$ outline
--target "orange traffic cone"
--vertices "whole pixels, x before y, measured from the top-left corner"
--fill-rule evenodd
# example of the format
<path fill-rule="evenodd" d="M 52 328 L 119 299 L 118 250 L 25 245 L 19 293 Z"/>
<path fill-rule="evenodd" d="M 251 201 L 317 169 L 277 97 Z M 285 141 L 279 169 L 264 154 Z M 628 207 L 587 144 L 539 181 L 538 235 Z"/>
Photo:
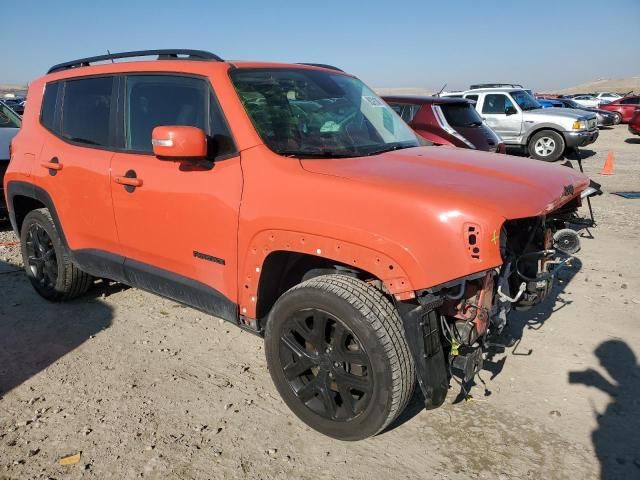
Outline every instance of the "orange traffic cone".
<path fill-rule="evenodd" d="M 613 172 L 614 166 L 614 156 L 612 151 L 609 151 L 608 155 L 602 170 L 600 174 L 603 175 L 612 175 L 615 173 Z"/>

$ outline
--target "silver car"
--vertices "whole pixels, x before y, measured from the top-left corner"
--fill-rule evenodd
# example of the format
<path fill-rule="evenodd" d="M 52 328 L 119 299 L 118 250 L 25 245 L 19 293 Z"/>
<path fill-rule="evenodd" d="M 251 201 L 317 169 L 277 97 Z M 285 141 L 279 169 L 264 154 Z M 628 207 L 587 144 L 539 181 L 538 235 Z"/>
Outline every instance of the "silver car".
<path fill-rule="evenodd" d="M 18 131 L 21 125 L 21 119 L 11 108 L 0 100 L 0 218 L 4 218 L 6 211 L 3 184 L 4 176 L 8 166 L 10 157 L 9 148 L 11 141 Z"/>
<path fill-rule="evenodd" d="M 507 146 L 524 148 L 532 158 L 548 161 L 555 161 L 561 158 L 565 150 L 588 145 L 596 141 L 598 134 L 597 122 L 595 114 L 579 110 L 573 110 L 562 108 L 542 108 L 535 98 L 522 88 L 488 88 L 467 91 L 462 93 L 462 97 L 476 102 L 475 106 L 486 122 L 503 140 Z"/>

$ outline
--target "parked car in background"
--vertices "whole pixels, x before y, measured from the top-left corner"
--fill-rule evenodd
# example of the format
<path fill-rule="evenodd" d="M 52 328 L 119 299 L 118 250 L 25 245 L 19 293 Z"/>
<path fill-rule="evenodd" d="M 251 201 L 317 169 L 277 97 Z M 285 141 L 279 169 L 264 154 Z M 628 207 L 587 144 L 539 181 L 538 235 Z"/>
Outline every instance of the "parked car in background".
<path fill-rule="evenodd" d="M 6 217 L 6 208 L 3 187 L 4 176 L 8 166 L 10 157 L 10 144 L 12 140 L 17 133 L 21 125 L 21 120 L 12 109 L 7 106 L 4 102 L 0 101 L 0 219 Z"/>
<path fill-rule="evenodd" d="M 26 102 L 26 99 L 22 97 L 14 97 L 10 98 L 5 98 L 1 100 L 15 112 L 15 113 L 19 115 L 23 115 Z"/>
<path fill-rule="evenodd" d="M 554 101 L 561 103 L 563 108 L 567 108 L 595 113 L 598 127 L 607 126 L 611 126 L 620 123 L 620 119 L 613 113 L 606 110 L 596 108 L 584 107 L 571 99 L 563 98 L 559 98 Z"/>
<path fill-rule="evenodd" d="M 585 107 L 596 108 L 602 103 L 602 100 L 593 95 L 578 95 L 571 98 L 579 104 Z"/>
<path fill-rule="evenodd" d="M 475 107 L 489 125 L 503 140 L 507 146 L 523 148 L 532 157 L 540 160 L 557 161 L 568 148 L 581 147 L 595 142 L 598 137 L 598 132 L 595 114 L 587 112 L 562 108 L 553 108 L 543 109 L 533 96 L 524 90 L 515 88 L 490 88 L 479 90 L 470 90 L 462 94 L 464 98 L 475 101 Z"/>
<path fill-rule="evenodd" d="M 542 108 L 546 108 L 559 107 L 561 108 L 565 106 L 560 102 L 559 102 L 555 99 L 553 99 L 537 98 L 538 103 L 540 104 Z"/>
<path fill-rule="evenodd" d="M 601 106 L 601 109 L 614 113 L 619 119 L 618 123 L 625 122 L 629 122 L 634 115 L 636 110 L 640 105 L 640 95 L 632 95 L 630 96 L 625 96 L 607 104 Z"/>
<path fill-rule="evenodd" d="M 504 144 L 498 135 L 489 128 L 475 109 L 470 101 L 464 99 L 422 96 L 403 97 L 395 96 L 382 97 L 418 135 L 438 145 L 447 145 L 464 148 L 468 148 L 486 151 L 504 153 L 506 149 Z"/>
<path fill-rule="evenodd" d="M 609 92 L 600 92 L 595 96 L 598 98 L 603 102 L 611 102 L 623 97 L 623 95 L 617 93 Z"/>
<path fill-rule="evenodd" d="M 629 123 L 628 127 L 630 132 L 635 135 L 640 135 L 640 109 L 637 109 L 629 122 Z"/>

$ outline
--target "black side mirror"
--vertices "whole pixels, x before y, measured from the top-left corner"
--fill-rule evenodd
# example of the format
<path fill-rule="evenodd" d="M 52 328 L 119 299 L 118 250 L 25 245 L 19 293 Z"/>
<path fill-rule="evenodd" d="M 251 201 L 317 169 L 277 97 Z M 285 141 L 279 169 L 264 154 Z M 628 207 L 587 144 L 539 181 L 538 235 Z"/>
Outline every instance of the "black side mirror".
<path fill-rule="evenodd" d="M 510 106 L 505 108 L 505 114 L 508 116 L 512 115 L 517 113 L 517 111 L 514 106 Z"/>

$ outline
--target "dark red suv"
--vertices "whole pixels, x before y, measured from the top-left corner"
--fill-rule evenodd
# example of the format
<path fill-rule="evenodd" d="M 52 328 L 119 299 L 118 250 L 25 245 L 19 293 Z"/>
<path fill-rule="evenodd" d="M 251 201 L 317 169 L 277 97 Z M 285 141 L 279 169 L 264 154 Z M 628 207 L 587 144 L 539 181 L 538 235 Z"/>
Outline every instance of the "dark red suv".
<path fill-rule="evenodd" d="M 504 153 L 506 149 L 501 139 L 491 128 L 487 126 L 470 101 L 460 98 L 446 98 L 423 96 L 402 97 L 394 96 L 382 97 L 412 128 L 419 135 L 437 145 L 446 145 L 492 152 Z"/>

